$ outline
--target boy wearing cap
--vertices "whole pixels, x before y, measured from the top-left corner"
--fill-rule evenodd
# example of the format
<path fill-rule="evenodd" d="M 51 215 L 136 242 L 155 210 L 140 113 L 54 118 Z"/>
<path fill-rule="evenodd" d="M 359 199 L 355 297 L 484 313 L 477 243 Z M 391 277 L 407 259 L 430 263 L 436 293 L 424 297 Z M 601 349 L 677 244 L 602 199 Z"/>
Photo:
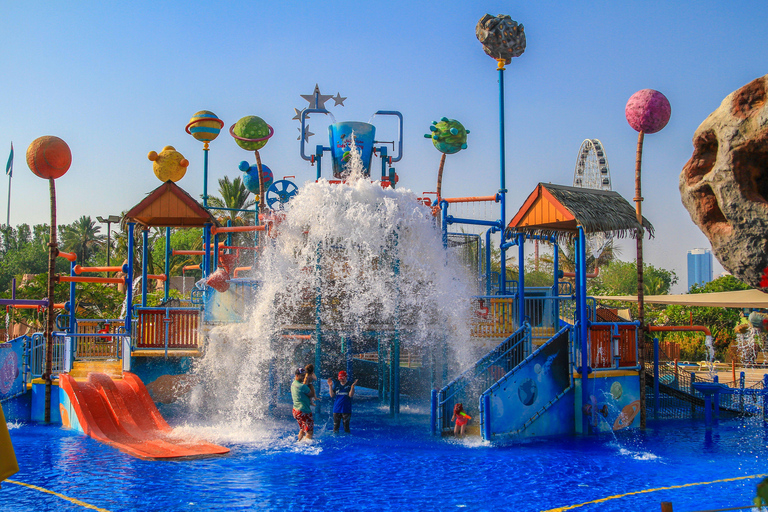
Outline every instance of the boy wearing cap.
<path fill-rule="evenodd" d="M 295 378 L 291 386 L 291 391 L 293 402 L 293 416 L 297 421 L 300 428 L 298 435 L 298 441 L 300 441 L 305 437 L 312 440 L 314 424 L 312 412 L 310 406 L 310 399 L 315 397 L 314 388 L 303 383 L 307 373 L 304 368 L 297 368 L 295 371 Z"/>
<path fill-rule="evenodd" d="M 348 384 L 346 371 L 340 371 L 338 375 L 338 382 L 334 383 L 332 378 L 328 379 L 330 397 L 334 399 L 333 411 L 334 433 L 338 433 L 340 424 L 343 419 L 344 431 L 349 434 L 350 430 L 349 426 L 352 410 L 351 399 L 353 398 L 356 381 Z"/>

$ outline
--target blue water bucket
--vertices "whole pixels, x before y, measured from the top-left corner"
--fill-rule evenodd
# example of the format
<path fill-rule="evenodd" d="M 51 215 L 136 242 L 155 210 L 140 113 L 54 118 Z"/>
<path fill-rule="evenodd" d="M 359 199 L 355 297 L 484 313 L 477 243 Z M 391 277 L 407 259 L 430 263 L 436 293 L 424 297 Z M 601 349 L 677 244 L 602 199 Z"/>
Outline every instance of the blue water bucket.
<path fill-rule="evenodd" d="M 369 123 L 359 122 L 343 122 L 330 125 L 329 130 L 331 153 L 333 161 L 333 174 L 336 179 L 343 179 L 349 172 L 346 168 L 349 158 L 350 147 L 353 133 L 355 140 L 355 145 L 361 157 L 363 166 L 363 175 L 367 177 L 370 175 L 370 165 L 372 156 L 375 133 L 375 127 Z"/>

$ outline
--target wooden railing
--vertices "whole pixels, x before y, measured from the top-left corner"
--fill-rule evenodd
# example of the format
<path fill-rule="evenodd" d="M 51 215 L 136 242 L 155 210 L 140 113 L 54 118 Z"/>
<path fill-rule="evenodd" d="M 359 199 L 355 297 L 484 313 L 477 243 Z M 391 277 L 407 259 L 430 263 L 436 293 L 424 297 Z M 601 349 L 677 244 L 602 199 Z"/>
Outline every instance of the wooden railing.
<path fill-rule="evenodd" d="M 135 346 L 138 349 L 198 350 L 199 339 L 198 335 L 199 319 L 199 310 L 195 308 L 137 308 L 138 318 L 136 324 L 136 337 Z"/>

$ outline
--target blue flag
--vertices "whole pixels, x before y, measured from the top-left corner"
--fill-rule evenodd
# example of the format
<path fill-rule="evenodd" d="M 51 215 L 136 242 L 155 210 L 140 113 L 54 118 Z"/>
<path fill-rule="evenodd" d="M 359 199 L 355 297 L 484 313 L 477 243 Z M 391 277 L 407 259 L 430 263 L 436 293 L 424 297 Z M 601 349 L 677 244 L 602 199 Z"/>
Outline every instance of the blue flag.
<path fill-rule="evenodd" d="M 12 177 L 13 165 L 13 157 L 14 155 L 13 146 L 11 142 L 11 148 L 10 153 L 6 167 L 6 174 L 10 177 Z"/>

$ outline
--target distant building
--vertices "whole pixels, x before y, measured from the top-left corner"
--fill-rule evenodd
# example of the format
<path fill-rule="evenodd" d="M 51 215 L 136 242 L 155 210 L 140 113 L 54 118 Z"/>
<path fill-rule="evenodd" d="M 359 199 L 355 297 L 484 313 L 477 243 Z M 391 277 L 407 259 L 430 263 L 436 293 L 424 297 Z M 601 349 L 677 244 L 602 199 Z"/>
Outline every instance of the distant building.
<path fill-rule="evenodd" d="M 691 249 L 687 255 L 688 285 L 689 292 L 693 284 L 703 285 L 713 280 L 713 269 L 712 254 L 710 250 L 706 249 Z"/>

